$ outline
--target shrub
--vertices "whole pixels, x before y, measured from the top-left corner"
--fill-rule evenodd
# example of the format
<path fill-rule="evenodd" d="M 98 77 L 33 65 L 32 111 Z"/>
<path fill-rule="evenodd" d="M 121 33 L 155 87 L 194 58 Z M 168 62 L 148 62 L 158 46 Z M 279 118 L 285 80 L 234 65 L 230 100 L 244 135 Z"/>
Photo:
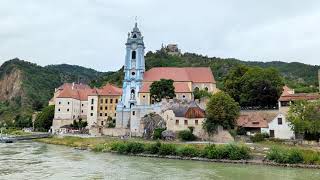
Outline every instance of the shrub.
<path fill-rule="evenodd" d="M 320 156 L 319 152 L 311 151 L 307 151 L 303 153 L 303 155 L 304 163 L 309 164 L 320 164 Z"/>
<path fill-rule="evenodd" d="M 233 144 L 230 144 L 226 145 L 218 145 L 220 146 L 209 145 L 205 147 L 202 153 L 202 157 L 206 157 L 210 159 L 229 159 L 234 160 L 249 159 L 250 157 L 250 151 L 248 147 L 246 146 L 241 146 Z"/>
<path fill-rule="evenodd" d="M 167 129 L 164 128 L 156 128 L 153 133 L 153 138 L 154 140 L 161 139 L 162 138 L 161 134 L 163 134 L 161 133 Z"/>
<path fill-rule="evenodd" d="M 144 144 L 137 142 L 130 142 L 126 144 L 127 146 L 126 151 L 128 152 L 126 153 L 138 154 L 144 152 Z"/>
<path fill-rule="evenodd" d="M 107 149 L 106 144 L 97 144 L 97 146 L 96 144 L 92 150 L 96 152 L 102 152 L 106 150 Z"/>
<path fill-rule="evenodd" d="M 206 146 L 205 146 L 203 150 L 201 152 L 200 156 L 203 157 L 208 157 L 209 151 L 213 150 L 215 147 L 215 145 L 214 144 L 210 144 Z"/>
<path fill-rule="evenodd" d="M 236 130 L 232 129 L 229 130 L 230 135 L 234 138 L 238 135 L 237 134 Z"/>
<path fill-rule="evenodd" d="M 236 131 L 237 135 L 246 135 L 246 132 L 245 128 L 242 127 L 238 127 Z"/>
<path fill-rule="evenodd" d="M 176 149 L 176 145 L 172 144 L 161 144 L 160 148 L 159 149 L 159 155 L 175 155 Z"/>
<path fill-rule="evenodd" d="M 301 163 L 305 160 L 304 159 L 303 155 L 302 150 L 296 149 L 287 149 L 276 147 L 272 147 L 274 148 L 271 148 L 267 155 L 267 159 L 274 161 L 278 163 L 287 163 L 292 164 Z"/>
<path fill-rule="evenodd" d="M 196 147 L 192 146 L 183 146 L 185 147 L 178 148 L 176 154 L 183 157 L 194 157 L 198 156 L 199 153 L 197 152 L 199 151 Z"/>
<path fill-rule="evenodd" d="M 251 141 L 254 142 L 260 142 L 266 140 L 264 139 L 269 137 L 270 136 L 266 133 L 256 133 L 255 135 L 250 137 Z"/>
<path fill-rule="evenodd" d="M 158 154 L 159 152 L 160 146 L 161 148 L 161 143 L 158 141 L 155 143 L 145 145 L 144 152 L 152 154 Z"/>
<path fill-rule="evenodd" d="M 302 163 L 304 161 L 302 152 L 300 152 L 302 151 L 297 149 L 293 149 L 289 151 L 288 154 L 288 161 L 287 163 L 293 164 Z"/>
<path fill-rule="evenodd" d="M 183 131 L 179 131 L 178 134 L 178 138 L 184 141 L 191 141 L 196 140 L 196 136 L 195 135 L 190 132 L 192 131 L 186 130 L 181 130 Z"/>

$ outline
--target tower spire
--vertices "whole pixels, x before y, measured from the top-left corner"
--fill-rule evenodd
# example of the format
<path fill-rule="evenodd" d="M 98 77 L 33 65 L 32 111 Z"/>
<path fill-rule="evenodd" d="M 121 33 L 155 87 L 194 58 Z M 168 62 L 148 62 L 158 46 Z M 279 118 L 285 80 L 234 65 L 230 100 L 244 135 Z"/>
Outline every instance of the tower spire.
<path fill-rule="evenodd" d="M 137 22 L 138 18 L 139 17 L 135 16 L 135 28 L 137 28 Z"/>

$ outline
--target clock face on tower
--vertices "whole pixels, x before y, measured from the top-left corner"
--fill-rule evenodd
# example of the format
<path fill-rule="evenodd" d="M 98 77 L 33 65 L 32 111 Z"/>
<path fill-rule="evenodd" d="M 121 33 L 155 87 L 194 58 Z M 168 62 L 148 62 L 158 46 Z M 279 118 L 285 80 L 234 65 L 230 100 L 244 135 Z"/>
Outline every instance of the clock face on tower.
<path fill-rule="evenodd" d="M 131 47 L 133 50 L 137 49 L 137 43 L 136 45 L 135 43 L 131 45 Z"/>

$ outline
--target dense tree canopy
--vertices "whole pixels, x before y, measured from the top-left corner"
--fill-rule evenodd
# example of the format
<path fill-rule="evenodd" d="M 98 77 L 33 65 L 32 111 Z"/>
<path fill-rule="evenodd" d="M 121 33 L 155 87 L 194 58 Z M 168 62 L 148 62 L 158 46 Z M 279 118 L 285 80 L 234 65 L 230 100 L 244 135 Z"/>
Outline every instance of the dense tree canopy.
<path fill-rule="evenodd" d="M 320 131 L 320 102 L 319 100 L 317 101 L 297 101 L 291 105 L 287 116 L 288 121 L 291 123 L 292 127 L 293 130 L 298 133 L 303 134 L 307 133 L 308 134 L 316 134 L 319 139 Z"/>
<path fill-rule="evenodd" d="M 206 119 L 203 125 L 203 128 L 210 134 L 214 133 L 219 125 L 225 128 L 229 129 L 234 127 L 235 126 L 235 122 L 238 117 L 240 113 L 240 109 L 239 104 L 226 93 L 221 91 L 211 96 L 206 108 Z"/>
<path fill-rule="evenodd" d="M 153 99 L 157 102 L 159 102 L 164 98 L 169 99 L 173 99 L 171 98 L 175 97 L 175 89 L 173 85 L 173 83 L 174 81 L 170 79 L 161 79 L 160 81 L 156 81 L 151 84 L 150 89 L 150 94 Z"/>
<path fill-rule="evenodd" d="M 200 99 L 204 97 L 210 97 L 212 94 L 205 90 L 201 89 L 202 90 L 196 89 L 193 91 L 194 99 Z"/>
<path fill-rule="evenodd" d="M 276 107 L 278 99 L 282 92 L 284 84 L 282 78 L 280 74 L 276 69 L 272 68 L 267 68 L 263 69 L 258 67 L 237 66 L 229 72 L 224 81 L 224 90 L 232 97 L 243 107 L 250 107 L 265 108 Z"/>
<path fill-rule="evenodd" d="M 41 131 L 48 131 L 52 125 L 53 117 L 54 119 L 54 114 L 55 106 L 51 105 L 44 108 L 37 116 L 35 122 L 35 129 Z"/>

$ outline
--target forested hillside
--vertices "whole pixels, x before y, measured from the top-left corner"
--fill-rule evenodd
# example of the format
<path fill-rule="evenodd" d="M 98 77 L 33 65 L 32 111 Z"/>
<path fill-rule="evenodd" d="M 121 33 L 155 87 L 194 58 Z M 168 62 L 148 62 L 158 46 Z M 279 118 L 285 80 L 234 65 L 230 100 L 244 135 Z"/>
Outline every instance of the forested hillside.
<path fill-rule="evenodd" d="M 64 64 L 60 65 L 52 65 L 44 67 L 39 66 L 33 63 L 17 59 L 13 59 L 2 64 L 0 68 L 0 122 L 5 121 L 9 124 L 14 119 L 18 120 L 20 118 L 30 118 L 33 111 L 38 111 L 48 104 L 48 100 L 52 97 L 55 88 L 66 82 L 79 82 L 88 83 L 97 78 L 102 74 L 94 70 L 78 66 L 68 65 Z"/>
<path fill-rule="evenodd" d="M 289 87 L 294 88 L 298 92 L 313 92 L 317 91 L 318 82 L 317 79 L 317 72 L 320 67 L 319 66 L 309 65 L 297 62 L 289 63 L 277 61 L 271 62 L 255 62 L 243 61 L 232 58 L 223 59 L 216 57 L 210 57 L 199 55 L 192 53 L 185 53 L 180 56 L 172 56 L 165 53 L 166 52 L 158 51 L 156 52 L 148 52 L 145 57 L 147 70 L 153 67 L 171 67 L 169 66 L 178 67 L 211 67 L 211 68 L 218 83 L 218 87 L 223 87 L 222 80 L 231 68 L 241 64 L 249 66 L 256 66 L 264 68 L 272 67 L 278 70 L 284 78 L 285 82 Z M 123 71 L 122 69 L 119 71 L 105 74 L 97 80 L 93 82 L 93 85 L 101 85 L 110 82 L 118 85 L 122 84 Z"/>

